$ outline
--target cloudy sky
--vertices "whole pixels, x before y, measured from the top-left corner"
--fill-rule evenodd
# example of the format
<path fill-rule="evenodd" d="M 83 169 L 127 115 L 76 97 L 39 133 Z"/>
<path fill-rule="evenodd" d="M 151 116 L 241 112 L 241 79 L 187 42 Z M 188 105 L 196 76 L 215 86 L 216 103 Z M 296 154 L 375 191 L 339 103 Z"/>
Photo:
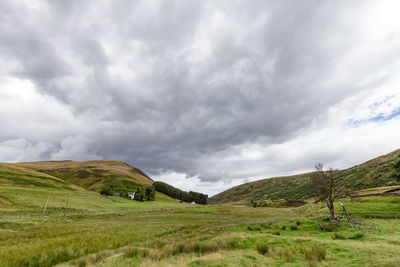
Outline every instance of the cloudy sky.
<path fill-rule="evenodd" d="M 400 1 L 395 1 L 206 1 L 202 0 L 160 1 L 67 1 L 59 0 L 37 1 L 2 0 L 0 6 L 0 161 L 9 162 L 70 159 L 76 160 L 111 159 L 122 160 L 142 169 L 155 179 L 165 181 L 186 190 L 195 190 L 213 195 L 234 185 L 267 177 L 310 171 L 316 162 L 344 169 L 400 147 Z"/>

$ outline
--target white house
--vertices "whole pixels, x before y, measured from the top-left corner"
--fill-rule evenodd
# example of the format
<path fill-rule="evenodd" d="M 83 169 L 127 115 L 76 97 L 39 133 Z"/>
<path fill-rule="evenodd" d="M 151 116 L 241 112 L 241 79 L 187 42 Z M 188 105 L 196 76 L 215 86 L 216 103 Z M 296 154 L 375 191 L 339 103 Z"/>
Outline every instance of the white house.
<path fill-rule="evenodd" d="M 131 200 L 133 200 L 135 195 L 135 192 L 128 192 L 128 196 L 129 196 Z"/>

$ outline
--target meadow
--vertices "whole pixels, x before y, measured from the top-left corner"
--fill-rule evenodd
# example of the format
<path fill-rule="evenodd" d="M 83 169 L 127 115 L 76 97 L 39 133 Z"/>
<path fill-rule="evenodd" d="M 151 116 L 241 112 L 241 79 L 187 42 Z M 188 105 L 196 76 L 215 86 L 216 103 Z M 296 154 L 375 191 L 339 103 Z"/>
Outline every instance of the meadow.
<path fill-rule="evenodd" d="M 344 222 L 337 225 L 327 222 L 328 212 L 323 203 L 313 203 L 294 208 L 282 208 L 239 206 L 208 206 L 184 204 L 157 193 L 156 201 L 148 202 L 140 202 L 119 198 L 102 196 L 96 193 L 1 186 L 0 191 L 0 266 L 270 266 L 397 266 L 400 261 L 400 197 L 367 197 L 353 200 L 341 199 L 351 214 L 362 219 L 363 225 L 355 228 Z M 64 217 L 64 208 L 69 194 L 71 194 L 68 211 Z M 43 217 L 43 205 L 50 194 L 46 215 Z M 320 230 L 319 224 L 324 225 L 324 230 Z M 336 208 L 340 215 L 340 206 Z"/>

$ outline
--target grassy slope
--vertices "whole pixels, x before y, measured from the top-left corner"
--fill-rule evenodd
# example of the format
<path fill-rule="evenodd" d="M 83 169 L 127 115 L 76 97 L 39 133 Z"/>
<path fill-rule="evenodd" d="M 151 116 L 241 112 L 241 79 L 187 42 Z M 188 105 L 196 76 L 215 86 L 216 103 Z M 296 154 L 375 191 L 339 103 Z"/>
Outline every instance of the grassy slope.
<path fill-rule="evenodd" d="M 85 190 L 67 181 L 65 181 L 56 177 L 17 165 L 4 163 L 0 163 L 0 185 L 11 186 L 15 186 L 33 188 L 43 188 L 60 190 L 64 190 L 85 191 Z"/>
<path fill-rule="evenodd" d="M 237 186 L 229 189 L 210 198 L 210 202 L 217 203 L 248 204 L 252 200 L 267 200 L 271 201 L 290 200 L 299 200 L 308 198 L 311 195 L 307 185 L 309 173 L 290 176 L 265 179 Z M 384 186 L 392 186 L 398 184 L 391 176 L 394 162 L 400 157 L 400 149 L 393 152 L 345 170 L 340 171 L 344 178 L 343 183 L 346 187 L 358 190 Z"/>
<path fill-rule="evenodd" d="M 151 185 L 154 181 L 140 170 L 120 161 L 98 160 L 100 161 L 87 161 L 83 162 L 71 161 L 54 161 L 18 163 L 9 165 L 33 170 L 53 176 L 86 189 L 89 190 L 99 192 L 104 187 L 108 187 L 113 186 L 115 191 L 135 191 L 138 185 Z"/>

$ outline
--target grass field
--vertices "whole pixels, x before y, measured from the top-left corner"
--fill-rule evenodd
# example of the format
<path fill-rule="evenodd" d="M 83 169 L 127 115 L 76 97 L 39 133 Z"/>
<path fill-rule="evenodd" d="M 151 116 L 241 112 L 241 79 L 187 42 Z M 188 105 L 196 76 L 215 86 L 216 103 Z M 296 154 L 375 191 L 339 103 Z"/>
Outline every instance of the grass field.
<path fill-rule="evenodd" d="M 400 197 L 371 197 L 353 200 L 342 200 L 352 214 L 362 217 L 364 225 L 356 230 L 344 222 L 337 226 L 324 221 L 329 213 L 323 204 L 310 204 L 297 208 L 265 208 L 214 206 L 200 206 L 180 203 L 159 194 L 156 201 L 143 203 L 119 198 L 107 197 L 92 193 L 12 187 L 2 186 L 0 192 L 0 266 L 169 266 L 374 266 L 398 266 L 400 259 Z M 71 196 L 68 214 L 63 216 L 63 208 L 70 192 Z M 42 216 L 42 208 L 49 194 L 50 196 L 48 211 L 46 216 Z M 325 231 L 318 229 L 321 222 L 325 227 Z"/>

